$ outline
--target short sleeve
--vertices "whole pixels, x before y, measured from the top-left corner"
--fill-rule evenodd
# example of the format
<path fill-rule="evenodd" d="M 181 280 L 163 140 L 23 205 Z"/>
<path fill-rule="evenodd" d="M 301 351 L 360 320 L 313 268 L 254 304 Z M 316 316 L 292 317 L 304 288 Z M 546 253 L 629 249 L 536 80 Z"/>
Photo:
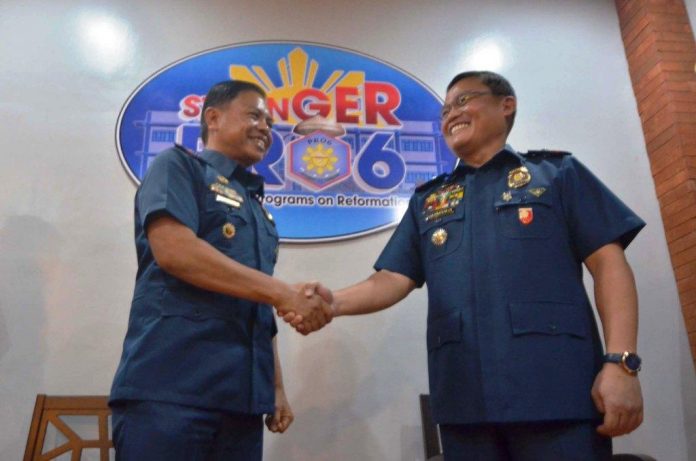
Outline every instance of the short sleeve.
<path fill-rule="evenodd" d="M 568 224 L 572 245 L 579 260 L 583 261 L 595 251 L 607 244 L 618 241 L 625 249 L 645 225 L 644 221 L 631 210 L 579 161 L 571 156 L 566 156 L 561 165 L 560 178 L 562 190 L 562 200 L 565 217 Z"/>
<path fill-rule="evenodd" d="M 399 273 L 406 276 L 415 282 L 419 288 L 425 283 L 421 255 L 419 247 L 419 235 L 415 209 L 415 196 L 410 200 L 408 209 L 389 241 L 383 250 L 374 266 L 375 270 L 379 271 L 383 269 Z"/>
<path fill-rule="evenodd" d="M 181 154 L 174 150 L 168 150 L 158 155 L 150 166 L 138 190 L 136 201 L 138 216 L 145 229 L 153 217 L 164 213 L 171 216 L 184 225 L 197 232 L 199 224 L 199 213 L 195 190 L 195 171 L 193 165 Z"/>

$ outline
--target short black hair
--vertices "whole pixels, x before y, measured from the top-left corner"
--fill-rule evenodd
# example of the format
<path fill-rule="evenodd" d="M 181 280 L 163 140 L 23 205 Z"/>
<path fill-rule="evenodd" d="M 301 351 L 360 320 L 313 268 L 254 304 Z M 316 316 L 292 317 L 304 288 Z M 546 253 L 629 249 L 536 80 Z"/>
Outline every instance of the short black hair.
<path fill-rule="evenodd" d="M 493 95 L 502 96 L 507 96 L 516 97 L 515 91 L 507 79 L 501 75 L 490 71 L 466 71 L 458 74 L 451 80 L 447 87 L 447 93 L 459 81 L 470 78 L 475 78 L 488 87 Z M 510 132 L 514 123 L 516 111 L 507 117 L 508 133 Z"/>
<path fill-rule="evenodd" d="M 205 120 L 205 112 L 208 107 L 223 107 L 237 97 L 240 92 L 247 91 L 253 91 L 265 98 L 266 94 L 262 88 L 251 82 L 236 80 L 228 80 L 217 83 L 211 87 L 206 96 L 202 110 L 200 123 L 201 127 L 201 138 L 204 144 L 207 144 L 208 134 L 208 127 Z"/>

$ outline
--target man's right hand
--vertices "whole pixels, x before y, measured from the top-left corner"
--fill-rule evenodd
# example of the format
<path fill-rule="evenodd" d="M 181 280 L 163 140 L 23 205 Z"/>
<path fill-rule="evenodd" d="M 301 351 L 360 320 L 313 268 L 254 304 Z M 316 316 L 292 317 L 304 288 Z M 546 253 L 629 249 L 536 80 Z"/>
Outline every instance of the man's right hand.
<path fill-rule="evenodd" d="M 296 290 L 293 295 L 276 307 L 279 315 L 299 332 L 305 335 L 320 329 L 332 320 L 333 316 L 333 311 L 331 304 L 333 297 L 330 291 L 316 282 L 295 285 Z"/>

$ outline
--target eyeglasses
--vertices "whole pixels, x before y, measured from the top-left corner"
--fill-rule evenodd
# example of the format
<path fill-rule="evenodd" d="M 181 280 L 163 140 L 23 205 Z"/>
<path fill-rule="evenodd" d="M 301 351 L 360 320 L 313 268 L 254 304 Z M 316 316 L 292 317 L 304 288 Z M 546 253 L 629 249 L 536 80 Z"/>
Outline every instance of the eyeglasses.
<path fill-rule="evenodd" d="M 458 95 L 455 100 L 454 104 L 450 104 L 444 105 L 441 111 L 441 120 L 444 120 L 451 112 L 453 108 L 461 109 L 465 107 L 471 100 L 481 96 L 486 95 L 493 94 L 489 91 L 478 91 L 476 92 L 466 92 Z"/>

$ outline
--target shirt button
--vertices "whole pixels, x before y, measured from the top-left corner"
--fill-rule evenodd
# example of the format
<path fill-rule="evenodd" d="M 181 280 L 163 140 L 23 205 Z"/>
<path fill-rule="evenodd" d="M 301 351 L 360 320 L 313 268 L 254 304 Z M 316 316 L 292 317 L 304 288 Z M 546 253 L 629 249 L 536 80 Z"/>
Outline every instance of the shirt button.
<path fill-rule="evenodd" d="M 199 317 L 200 317 L 201 314 L 199 309 L 194 309 L 194 316 Z"/>
<path fill-rule="evenodd" d="M 554 324 L 549 324 L 549 330 L 553 332 L 556 332 L 557 330 L 557 326 Z"/>

